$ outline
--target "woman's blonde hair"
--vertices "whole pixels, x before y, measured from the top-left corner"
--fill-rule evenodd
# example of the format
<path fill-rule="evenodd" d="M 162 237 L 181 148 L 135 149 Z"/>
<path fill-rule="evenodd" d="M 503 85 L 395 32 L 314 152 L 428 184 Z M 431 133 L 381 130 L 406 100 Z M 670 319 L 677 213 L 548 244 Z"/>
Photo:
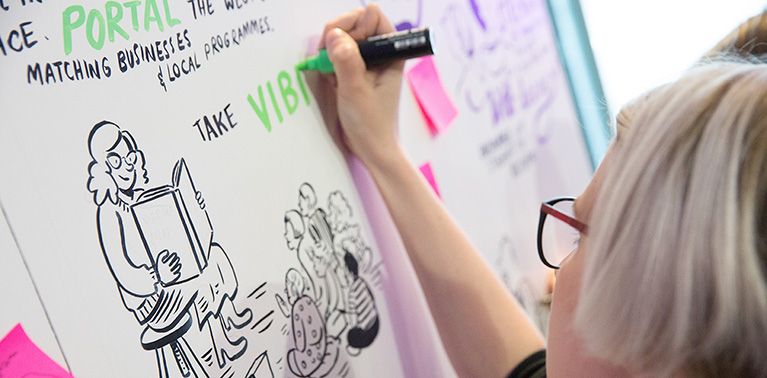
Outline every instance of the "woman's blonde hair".
<path fill-rule="evenodd" d="M 606 176 L 591 216 L 589 236 L 584 242 L 585 268 L 574 325 L 594 354 L 644 374 L 658 375 L 751 376 L 767 374 L 767 198 L 767 65 L 748 62 L 720 62 L 694 68 L 676 82 L 659 88 L 627 108 L 621 119 L 629 124 L 616 142 L 616 155 Z"/>

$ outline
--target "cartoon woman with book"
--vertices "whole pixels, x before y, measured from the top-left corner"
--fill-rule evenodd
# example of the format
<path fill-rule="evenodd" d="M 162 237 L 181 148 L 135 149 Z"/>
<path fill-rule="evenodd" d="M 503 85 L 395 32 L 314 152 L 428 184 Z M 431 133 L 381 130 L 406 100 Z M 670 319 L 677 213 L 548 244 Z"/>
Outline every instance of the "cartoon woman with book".
<path fill-rule="evenodd" d="M 170 372 L 176 370 L 183 376 L 207 376 L 206 370 L 194 351 L 201 349 L 189 345 L 184 337 L 193 323 L 190 308 L 195 308 L 199 330 L 209 329 L 213 353 L 220 369 L 245 353 L 248 341 L 243 337 L 231 337 L 229 331 L 246 326 L 253 319 L 250 309 L 238 312 L 232 302 L 237 292 L 237 279 L 232 265 L 224 250 L 213 239 L 213 234 L 201 194 L 195 190 L 183 158 L 178 162 L 173 173 L 172 184 L 149 189 L 144 155 L 129 132 L 106 120 L 93 126 L 88 139 L 90 157 L 88 187 L 98 208 L 96 214 L 100 247 L 125 306 L 145 328 L 141 336 L 142 348 L 156 352 L 161 377 L 176 376 Z M 168 212 L 170 204 L 184 207 L 186 216 L 179 217 L 179 208 Z M 177 369 L 167 360 L 174 360 Z"/>

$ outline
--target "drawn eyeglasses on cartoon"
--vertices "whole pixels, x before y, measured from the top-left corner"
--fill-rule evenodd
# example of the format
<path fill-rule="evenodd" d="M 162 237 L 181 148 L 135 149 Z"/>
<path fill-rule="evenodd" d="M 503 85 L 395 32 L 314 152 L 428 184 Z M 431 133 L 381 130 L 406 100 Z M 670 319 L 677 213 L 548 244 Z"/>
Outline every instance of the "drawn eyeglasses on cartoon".
<path fill-rule="evenodd" d="M 212 225 L 201 193 L 196 189 L 184 159 L 180 159 L 174 167 L 169 184 L 150 188 L 143 152 L 139 149 L 131 133 L 108 121 L 103 121 L 93 126 L 88 138 L 88 147 L 92 160 L 89 165 L 87 187 L 97 207 L 96 222 L 99 244 L 124 305 L 143 328 L 140 338 L 142 348 L 155 353 L 160 377 L 209 377 L 213 375 L 235 376 L 232 362 L 244 356 L 248 348 L 248 340 L 240 330 L 250 324 L 254 317 L 251 309 L 238 310 L 234 303 L 239 287 L 233 265 L 223 248 L 215 239 Z M 243 376 L 273 377 L 267 354 L 263 350 Z M 189 335 L 203 332 L 209 334 L 195 337 Z"/>

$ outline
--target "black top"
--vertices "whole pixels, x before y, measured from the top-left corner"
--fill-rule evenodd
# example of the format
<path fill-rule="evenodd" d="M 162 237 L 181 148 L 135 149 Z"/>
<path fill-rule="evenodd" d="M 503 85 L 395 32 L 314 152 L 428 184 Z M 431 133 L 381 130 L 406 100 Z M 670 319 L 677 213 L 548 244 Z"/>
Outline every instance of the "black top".
<path fill-rule="evenodd" d="M 508 377 L 509 378 L 537 378 L 546 377 L 546 353 L 545 348 L 530 355 L 512 370 Z"/>

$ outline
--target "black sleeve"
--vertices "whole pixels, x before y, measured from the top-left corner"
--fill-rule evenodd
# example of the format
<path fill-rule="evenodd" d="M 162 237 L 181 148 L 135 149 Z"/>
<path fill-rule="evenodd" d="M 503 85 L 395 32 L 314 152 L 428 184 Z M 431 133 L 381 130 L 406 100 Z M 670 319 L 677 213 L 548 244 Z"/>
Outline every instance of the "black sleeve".
<path fill-rule="evenodd" d="M 543 349 L 532 354 L 515 367 L 508 376 L 508 378 L 535 378 L 546 377 L 546 351 Z"/>

